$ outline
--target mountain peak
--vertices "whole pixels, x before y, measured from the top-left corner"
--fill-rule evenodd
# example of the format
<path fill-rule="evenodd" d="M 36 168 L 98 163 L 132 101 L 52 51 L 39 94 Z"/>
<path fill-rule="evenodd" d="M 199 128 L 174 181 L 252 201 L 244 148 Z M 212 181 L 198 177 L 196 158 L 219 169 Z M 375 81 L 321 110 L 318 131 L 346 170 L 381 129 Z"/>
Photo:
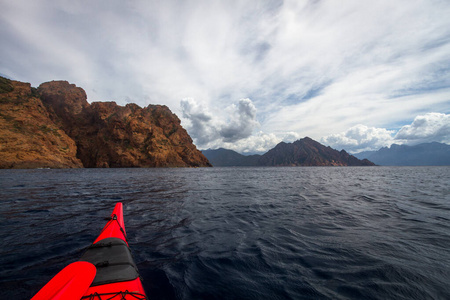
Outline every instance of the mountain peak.
<path fill-rule="evenodd" d="M 259 159 L 259 164 L 269 166 L 370 166 L 374 164 L 367 160 L 360 160 L 353 156 L 348 154 L 345 150 L 340 151 L 327 147 L 308 137 L 290 143 L 281 142 L 274 148 L 270 150 Z"/>
<path fill-rule="evenodd" d="M 220 149 L 214 150 L 204 150 L 203 153 L 214 166 L 372 166 L 374 164 L 367 160 L 360 160 L 353 156 L 348 154 L 345 150 L 339 151 L 333 149 L 325 146 L 314 140 L 308 137 L 306 137 L 292 143 L 280 142 L 273 148 L 263 155 L 259 155 L 245 156 L 231 150 Z"/>

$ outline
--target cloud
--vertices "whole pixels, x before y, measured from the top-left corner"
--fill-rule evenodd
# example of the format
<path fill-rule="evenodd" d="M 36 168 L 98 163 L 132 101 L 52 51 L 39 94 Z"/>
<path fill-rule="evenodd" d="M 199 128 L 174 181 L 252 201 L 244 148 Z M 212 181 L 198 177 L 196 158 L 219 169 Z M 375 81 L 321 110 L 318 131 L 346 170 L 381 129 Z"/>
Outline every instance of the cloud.
<path fill-rule="evenodd" d="M 344 149 L 351 153 L 355 153 L 365 151 L 377 150 L 386 146 L 390 146 L 393 142 L 395 131 L 382 128 L 367 127 L 367 126 L 359 124 L 350 128 L 347 131 L 336 134 L 329 135 L 322 138 L 321 142 L 331 147 L 339 150 Z"/>
<path fill-rule="evenodd" d="M 411 125 L 407 125 L 402 127 L 398 132 L 395 137 L 396 140 L 404 140 L 408 144 L 416 144 L 429 142 L 434 141 L 450 144 L 450 115 L 446 114 L 438 113 L 428 113 L 428 114 L 417 116 L 414 120 Z"/>
<path fill-rule="evenodd" d="M 398 131 L 394 130 L 389 130 L 382 128 L 369 127 L 361 124 L 354 126 L 343 132 L 326 136 L 321 139 L 321 142 L 334 148 L 339 150 L 344 149 L 352 153 L 378 150 L 383 147 L 388 147 L 393 144 L 407 144 L 412 145 L 434 141 L 444 143 L 450 144 L 450 115 L 439 113 L 426 113 L 428 114 L 416 116 L 411 124 L 401 127 Z"/>
<path fill-rule="evenodd" d="M 225 109 L 225 115 L 218 113 L 213 115 L 206 106 L 200 104 L 191 98 L 186 98 L 181 101 L 182 115 L 186 119 L 188 130 L 190 134 L 199 147 L 209 147 L 218 143 L 234 143 L 247 138 L 251 136 L 253 132 L 259 125 L 256 119 L 256 108 L 250 99 L 240 99 L 236 106 L 234 103 Z"/>
<path fill-rule="evenodd" d="M 187 124 L 188 130 L 191 136 L 195 141 L 197 145 L 204 145 L 216 141 L 219 137 L 219 133 L 216 126 L 218 126 L 209 110 L 202 105 L 198 104 L 193 98 L 187 98 L 182 100 L 180 104 L 182 109 L 182 116 L 188 120 L 190 124 Z"/>
<path fill-rule="evenodd" d="M 248 137 L 252 134 L 254 129 L 260 125 L 256 119 L 256 108 L 253 104 L 251 100 L 247 98 L 248 99 L 241 99 L 237 105 L 233 104 L 230 108 L 230 114 L 231 118 L 220 130 L 220 134 L 224 142 L 231 143 Z"/>
<path fill-rule="evenodd" d="M 255 140 L 263 141 L 262 136 L 274 134 L 278 140 L 283 139 L 286 132 L 295 132 L 300 137 L 309 136 L 317 140 L 332 133 L 339 134 L 358 124 L 364 124 L 370 128 L 398 128 L 400 122 L 413 119 L 420 112 L 448 113 L 450 109 L 450 7 L 449 1 L 409 0 L 347 1 L 340 3 L 333 0 L 309 1 L 286 0 L 252 1 L 239 0 L 221 1 L 145 1 L 96 1 L 87 6 L 86 1 L 16 0 L 2 2 L 0 13 L 0 59 L 0 73 L 17 80 L 31 82 L 34 87 L 45 81 L 63 79 L 84 87 L 90 101 L 114 100 L 121 105 L 131 101 L 143 106 L 150 104 L 165 104 L 177 115 L 186 114 L 185 121 L 199 145 L 207 145 L 208 139 L 225 143 L 241 143 L 255 135 Z M 250 105 L 235 100 L 252 98 L 252 105 L 258 108 L 256 118 Z M 180 99 L 203 99 L 198 108 L 192 101 L 180 106 Z"/>
<path fill-rule="evenodd" d="M 183 123 L 196 144 L 200 149 L 210 149 L 224 148 L 234 150 L 242 154 L 265 153 L 282 141 L 289 142 L 293 142 L 301 138 L 300 134 L 293 132 L 266 133 L 262 131 L 255 131 L 261 126 L 257 120 L 257 109 L 250 99 L 241 99 L 235 104 L 230 105 L 222 111 L 213 111 L 204 103 L 199 103 L 195 100 L 191 98 L 186 98 L 181 101 Z"/>
<path fill-rule="evenodd" d="M 215 149 L 220 148 L 224 148 L 233 150 L 243 154 L 262 154 L 266 152 L 281 142 L 281 138 L 272 133 L 268 134 L 260 131 L 246 138 L 237 141 L 232 143 L 223 142 L 218 140 L 210 144 L 208 148 Z"/>
<path fill-rule="evenodd" d="M 283 89 L 265 93 L 277 95 L 276 100 L 266 106 L 268 113 L 261 127 L 265 132 L 274 128 L 298 132 L 317 139 L 331 133 L 342 132 L 358 124 L 366 124 L 373 127 L 381 127 L 412 118 L 420 111 L 439 111 L 446 112 L 450 110 L 450 51 L 449 34 L 441 29 L 450 25 L 449 21 L 434 21 L 433 15 L 449 10 L 449 5 L 440 6 L 439 11 L 422 1 L 415 1 L 406 6 L 397 7 L 385 1 L 377 1 L 370 4 L 350 1 L 343 5 L 329 1 L 319 1 L 315 5 L 287 2 L 279 12 L 280 19 L 276 26 L 282 29 L 272 44 L 270 64 L 283 64 L 273 81 Z M 264 89 L 274 87 L 268 84 Z"/>
<path fill-rule="evenodd" d="M 304 136 L 301 136 L 299 133 L 295 132 L 286 132 L 280 135 L 283 137 L 281 139 L 282 141 L 287 143 L 291 143 L 298 140 L 302 138 L 304 138 Z"/>

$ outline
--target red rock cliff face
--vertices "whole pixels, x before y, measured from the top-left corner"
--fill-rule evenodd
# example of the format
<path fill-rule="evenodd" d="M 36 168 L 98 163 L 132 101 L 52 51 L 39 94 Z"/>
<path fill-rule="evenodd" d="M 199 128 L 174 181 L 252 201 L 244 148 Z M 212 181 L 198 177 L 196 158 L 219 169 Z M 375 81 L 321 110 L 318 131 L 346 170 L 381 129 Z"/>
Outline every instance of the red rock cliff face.
<path fill-rule="evenodd" d="M 64 81 L 54 81 L 41 84 L 37 90 L 43 102 L 53 117 L 53 121 L 57 124 L 77 143 L 77 156 L 82 162 L 85 167 L 198 167 L 211 166 L 208 161 L 195 146 L 187 132 L 181 127 L 179 119 L 166 106 L 152 105 L 142 108 L 134 104 L 129 104 L 124 107 L 118 105 L 114 102 L 95 102 L 89 105 L 84 90 L 74 85 Z"/>
<path fill-rule="evenodd" d="M 0 168 L 77 168 L 82 167 L 82 163 L 76 156 L 76 146 L 74 141 L 56 124 L 51 120 L 56 116 L 51 116 L 51 113 L 47 111 L 35 89 L 31 88 L 30 84 L 10 80 L 0 77 Z"/>

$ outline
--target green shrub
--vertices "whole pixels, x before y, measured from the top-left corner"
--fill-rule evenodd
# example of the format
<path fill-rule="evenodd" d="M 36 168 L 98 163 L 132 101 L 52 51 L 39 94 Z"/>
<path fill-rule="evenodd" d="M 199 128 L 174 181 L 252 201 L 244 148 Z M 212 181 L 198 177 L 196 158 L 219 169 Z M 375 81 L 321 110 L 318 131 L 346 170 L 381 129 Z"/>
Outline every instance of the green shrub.
<path fill-rule="evenodd" d="M 37 88 L 31 87 L 31 92 L 30 96 L 33 97 L 40 98 L 40 96 L 38 92 Z"/>
<path fill-rule="evenodd" d="M 13 91 L 14 89 L 12 85 L 11 80 L 8 79 L 0 76 L 0 93 L 7 93 Z"/>
<path fill-rule="evenodd" d="M 58 129 L 52 128 L 49 127 L 45 125 L 42 125 L 39 127 L 42 132 L 48 134 L 46 133 L 51 133 L 56 136 L 59 137 L 61 137 L 61 135 L 58 131 Z"/>

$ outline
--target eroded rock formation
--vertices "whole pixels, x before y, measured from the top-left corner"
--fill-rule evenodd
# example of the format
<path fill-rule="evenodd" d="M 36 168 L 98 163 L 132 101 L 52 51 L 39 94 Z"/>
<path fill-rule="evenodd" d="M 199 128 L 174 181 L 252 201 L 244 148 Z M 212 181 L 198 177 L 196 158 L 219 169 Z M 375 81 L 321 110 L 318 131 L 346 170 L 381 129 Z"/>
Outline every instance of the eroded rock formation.
<path fill-rule="evenodd" d="M 64 131 L 53 122 L 49 113 L 39 97 L 36 90 L 28 83 L 8 80 L 0 77 L 1 86 L 0 89 L 0 168 L 77 168 L 82 167 L 82 163 L 76 156 L 76 144 Z"/>
<path fill-rule="evenodd" d="M 22 154 L 29 156 L 33 153 L 42 153 L 40 157 L 32 161 L 60 161 L 60 148 L 67 149 L 61 153 L 72 165 L 65 163 L 48 165 L 48 167 L 115 167 L 198 167 L 211 166 L 208 161 L 195 146 L 187 132 L 180 124 L 180 119 L 165 106 L 153 105 L 143 108 L 135 104 L 129 104 L 124 107 L 112 102 L 96 102 L 89 104 L 84 90 L 66 81 L 54 81 L 41 84 L 38 89 L 32 89 L 29 84 L 12 81 L 14 90 L 0 93 L 2 109 L 0 117 L 2 149 L 9 159 L 0 158 L 0 166 L 4 168 L 13 167 L 36 167 L 32 165 L 21 165 L 14 156 L 18 157 L 19 144 L 24 144 Z M 43 126 L 49 129 L 42 129 L 39 137 L 34 136 L 33 139 L 40 139 L 45 146 L 49 143 L 57 145 L 46 152 L 41 144 L 29 140 L 19 139 L 16 131 L 15 126 L 28 133 L 38 131 Z M 19 124 L 20 117 L 30 121 Z M 29 147 L 36 147 L 32 152 Z M 9 113 L 3 112 L 5 107 Z M 55 140 L 54 136 L 60 139 Z"/>

